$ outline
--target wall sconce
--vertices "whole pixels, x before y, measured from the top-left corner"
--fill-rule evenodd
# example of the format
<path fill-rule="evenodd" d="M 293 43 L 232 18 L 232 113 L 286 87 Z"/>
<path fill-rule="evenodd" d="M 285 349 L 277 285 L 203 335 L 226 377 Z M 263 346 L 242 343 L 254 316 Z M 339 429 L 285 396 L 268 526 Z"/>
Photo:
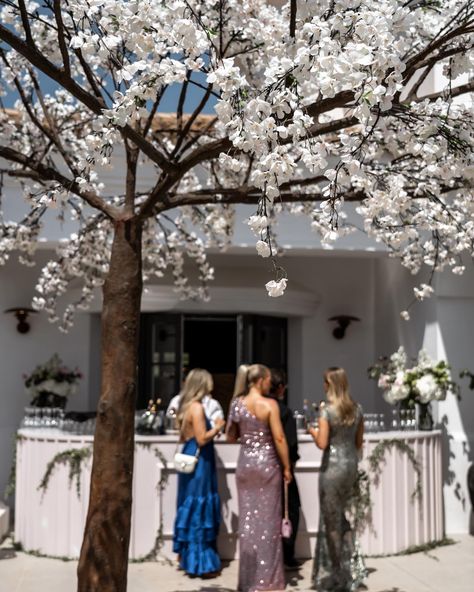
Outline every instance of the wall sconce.
<path fill-rule="evenodd" d="M 30 329 L 30 325 L 28 322 L 28 315 L 33 313 L 36 314 L 37 312 L 36 310 L 26 307 L 17 307 L 4 310 L 5 313 L 13 313 L 16 318 L 18 322 L 16 327 L 18 332 L 22 334 L 28 333 Z"/>
<path fill-rule="evenodd" d="M 332 333 L 335 339 L 340 339 L 344 338 L 346 330 L 352 321 L 361 321 L 358 317 L 347 315 L 337 315 L 328 319 L 329 321 L 333 321 L 337 322 L 337 326 L 333 329 Z"/>

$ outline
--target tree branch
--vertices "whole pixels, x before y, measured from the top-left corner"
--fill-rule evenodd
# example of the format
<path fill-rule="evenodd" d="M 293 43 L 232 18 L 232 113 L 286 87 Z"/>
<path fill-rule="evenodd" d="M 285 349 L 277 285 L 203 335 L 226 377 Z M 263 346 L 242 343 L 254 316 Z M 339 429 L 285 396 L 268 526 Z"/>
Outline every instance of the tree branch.
<path fill-rule="evenodd" d="M 199 192 L 178 193 L 170 197 L 166 203 L 161 204 L 157 211 L 162 212 L 180 206 L 194 206 L 210 204 L 218 205 L 243 204 L 250 204 L 257 205 L 261 197 L 261 192 L 256 193 L 245 190 L 245 188 L 240 188 L 233 190 L 209 190 L 205 193 Z M 285 203 L 303 203 L 321 201 L 325 199 L 321 193 L 296 193 L 289 191 L 285 191 L 280 194 L 278 201 Z M 366 197 L 365 192 L 352 190 L 347 192 L 343 196 L 345 201 L 360 201 Z"/>
<path fill-rule="evenodd" d="M 30 44 L 34 47 L 36 47 L 35 43 L 32 36 L 29 20 L 28 14 L 24 0 L 19 0 L 19 6 L 22 23 L 23 27 L 25 31 L 25 35 L 28 42 Z"/>
<path fill-rule="evenodd" d="M 290 36 L 293 40 L 295 38 L 296 28 L 297 3 L 297 0 L 291 0 L 290 5 Z"/>
<path fill-rule="evenodd" d="M 127 165 L 126 172 L 126 183 L 125 206 L 125 211 L 126 215 L 132 217 L 134 213 L 136 190 L 138 151 L 136 148 L 131 147 L 127 141 L 124 142 L 126 153 L 126 161 Z"/>
<path fill-rule="evenodd" d="M 406 69 L 404 75 L 404 83 L 408 82 L 415 72 L 422 66 L 425 59 L 434 51 L 441 48 L 453 39 L 469 33 L 474 30 L 471 26 L 467 26 L 464 24 L 460 27 L 458 27 L 445 35 L 435 40 L 432 40 L 428 45 L 409 60 L 406 65 Z"/>
<path fill-rule="evenodd" d="M 445 91 L 443 91 L 426 95 L 416 100 L 420 101 L 420 102 L 425 100 L 434 101 L 440 98 L 446 97 L 447 95 L 453 98 L 460 95 L 469 93 L 474 91 L 474 79 L 472 81 L 454 88 L 448 93 Z"/>
<path fill-rule="evenodd" d="M 102 98 L 99 98 L 92 95 L 83 88 L 73 79 L 47 59 L 44 55 L 39 52 L 35 46 L 30 45 L 18 37 L 9 29 L 5 27 L 0 23 L 0 39 L 6 43 L 21 55 L 27 59 L 30 63 L 59 84 L 72 95 L 96 114 L 100 115 L 107 106 Z M 130 126 L 128 125 L 121 128 L 121 133 L 139 147 L 141 151 L 145 154 L 156 164 L 166 171 L 174 170 L 175 166 L 158 150 L 139 133 Z"/>
<path fill-rule="evenodd" d="M 115 220 L 120 216 L 120 211 L 116 208 L 105 203 L 103 199 L 92 191 L 82 191 L 79 185 L 75 180 L 67 178 L 54 168 L 45 165 L 40 162 L 36 162 L 29 156 L 24 155 L 17 151 L 5 146 L 0 146 L 0 157 L 4 158 L 5 160 L 19 164 L 31 171 L 30 178 L 35 179 L 39 176 L 43 181 L 55 181 L 66 190 L 73 193 L 85 201 L 92 207 L 101 211 L 110 219 Z M 8 172 L 9 176 L 15 177 L 17 173 L 13 170 Z M 25 170 L 19 176 L 25 177 Z"/>
<path fill-rule="evenodd" d="M 61 8 L 61 0 L 54 0 L 54 10 L 55 18 L 58 30 L 58 41 L 61 54 L 63 61 L 64 73 L 70 77 L 71 72 L 70 67 L 70 63 L 68 49 L 65 40 L 65 29 L 62 17 Z"/>
<path fill-rule="evenodd" d="M 324 98 L 306 107 L 306 112 L 309 116 L 316 117 L 323 113 L 339 107 L 345 107 L 349 103 L 353 101 L 355 97 L 354 91 L 348 90 L 344 90 L 332 97 Z"/>

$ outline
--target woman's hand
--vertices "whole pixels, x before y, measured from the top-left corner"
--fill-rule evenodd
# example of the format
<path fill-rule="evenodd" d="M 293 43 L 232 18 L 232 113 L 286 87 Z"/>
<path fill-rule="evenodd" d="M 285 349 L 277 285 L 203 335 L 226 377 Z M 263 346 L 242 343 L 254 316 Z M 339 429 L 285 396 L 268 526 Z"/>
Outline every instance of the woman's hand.
<path fill-rule="evenodd" d="M 226 424 L 225 420 L 222 418 L 217 418 L 214 422 L 214 427 L 216 431 L 216 436 L 218 435 L 225 426 Z"/>
<path fill-rule="evenodd" d="M 288 467 L 287 467 L 283 469 L 283 478 L 286 483 L 290 483 L 292 481 L 293 477 L 291 471 L 292 470 Z"/>

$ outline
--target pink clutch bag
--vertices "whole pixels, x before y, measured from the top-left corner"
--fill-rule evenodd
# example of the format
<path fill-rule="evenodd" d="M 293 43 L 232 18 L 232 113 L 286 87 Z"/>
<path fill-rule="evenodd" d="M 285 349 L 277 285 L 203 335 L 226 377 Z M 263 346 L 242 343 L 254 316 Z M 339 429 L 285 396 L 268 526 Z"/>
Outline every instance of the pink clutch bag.
<path fill-rule="evenodd" d="M 292 534 L 292 526 L 291 522 L 286 518 L 282 518 L 281 530 L 281 534 L 282 538 L 290 538 Z"/>
<path fill-rule="evenodd" d="M 281 534 L 282 538 L 290 538 L 292 534 L 292 525 L 288 517 L 288 484 L 285 480 L 284 487 L 284 516 L 282 520 L 281 529 Z"/>

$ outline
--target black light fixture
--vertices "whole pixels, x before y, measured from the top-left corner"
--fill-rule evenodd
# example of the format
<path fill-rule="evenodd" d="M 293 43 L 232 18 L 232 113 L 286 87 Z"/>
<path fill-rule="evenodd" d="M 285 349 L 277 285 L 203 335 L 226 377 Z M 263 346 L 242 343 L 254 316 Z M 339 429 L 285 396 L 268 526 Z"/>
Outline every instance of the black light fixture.
<path fill-rule="evenodd" d="M 28 333 L 30 329 L 30 325 L 28 322 L 28 315 L 30 314 L 37 313 L 37 311 L 31 308 L 25 307 L 16 307 L 4 310 L 5 313 L 13 313 L 17 320 L 17 331 L 22 334 Z"/>
<path fill-rule="evenodd" d="M 354 316 L 348 315 L 337 315 L 332 317 L 327 320 L 337 322 L 337 326 L 334 329 L 332 333 L 335 339 L 340 339 L 344 338 L 346 330 L 350 323 L 354 321 L 360 321 L 360 318 Z"/>

